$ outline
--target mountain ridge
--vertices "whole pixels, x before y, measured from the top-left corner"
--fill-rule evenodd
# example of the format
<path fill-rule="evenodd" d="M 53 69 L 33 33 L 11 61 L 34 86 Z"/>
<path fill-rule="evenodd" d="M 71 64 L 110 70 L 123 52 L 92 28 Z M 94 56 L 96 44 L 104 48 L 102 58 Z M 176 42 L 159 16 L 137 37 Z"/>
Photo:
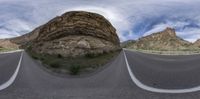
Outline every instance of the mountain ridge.
<path fill-rule="evenodd" d="M 161 50 L 165 51 L 166 49 L 166 51 L 173 50 L 195 50 L 200 48 L 196 46 L 195 47 L 195 43 L 192 43 L 181 38 L 176 35 L 175 29 L 168 27 L 164 30 L 159 32 L 153 33 L 149 35 L 142 37 L 137 40 L 132 40 L 135 42 L 128 45 L 128 47 L 125 43 L 121 45 L 127 46 L 124 48 L 136 49 L 151 50 Z"/>

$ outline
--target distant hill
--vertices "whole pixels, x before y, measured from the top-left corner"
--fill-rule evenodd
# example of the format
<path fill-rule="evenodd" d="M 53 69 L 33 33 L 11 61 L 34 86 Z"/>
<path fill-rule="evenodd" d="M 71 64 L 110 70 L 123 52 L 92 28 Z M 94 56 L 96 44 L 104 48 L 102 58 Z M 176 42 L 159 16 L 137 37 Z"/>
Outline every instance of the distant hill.
<path fill-rule="evenodd" d="M 136 40 L 129 40 L 125 41 L 121 43 L 121 47 L 125 48 L 130 46 L 136 43 Z"/>
<path fill-rule="evenodd" d="M 3 48 L 6 49 L 18 49 L 19 47 L 20 46 L 16 44 L 11 42 L 9 39 L 0 39 L 0 48 L 3 49 Z"/>
<path fill-rule="evenodd" d="M 200 45 L 200 39 L 198 42 L 194 43 L 194 44 L 185 40 L 184 40 L 176 35 L 175 30 L 176 29 L 170 28 L 169 27 L 164 30 L 160 32 L 154 33 L 150 35 L 140 38 L 137 40 L 135 41 L 134 39 L 131 43 L 131 41 L 127 41 L 130 43 L 125 43 L 122 45 L 126 48 L 135 49 L 152 50 L 168 51 L 173 50 L 194 50 L 199 49 Z"/>

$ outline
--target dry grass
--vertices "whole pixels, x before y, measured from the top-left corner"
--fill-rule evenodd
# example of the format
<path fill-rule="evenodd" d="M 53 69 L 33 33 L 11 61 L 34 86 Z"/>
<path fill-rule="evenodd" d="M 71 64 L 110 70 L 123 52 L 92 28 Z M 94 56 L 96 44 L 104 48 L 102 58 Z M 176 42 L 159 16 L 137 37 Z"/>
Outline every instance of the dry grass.
<path fill-rule="evenodd" d="M 16 50 L 17 49 L 11 49 L 1 48 L 0 46 L 0 52 L 4 52 Z"/>
<path fill-rule="evenodd" d="M 187 55 L 200 54 L 200 50 L 189 50 L 191 51 L 187 50 L 179 50 L 175 51 L 177 50 L 172 51 L 174 50 L 170 51 L 164 51 L 154 50 L 150 50 L 136 49 L 128 49 L 130 50 L 137 51 L 145 53 L 155 54 L 166 55 Z"/>

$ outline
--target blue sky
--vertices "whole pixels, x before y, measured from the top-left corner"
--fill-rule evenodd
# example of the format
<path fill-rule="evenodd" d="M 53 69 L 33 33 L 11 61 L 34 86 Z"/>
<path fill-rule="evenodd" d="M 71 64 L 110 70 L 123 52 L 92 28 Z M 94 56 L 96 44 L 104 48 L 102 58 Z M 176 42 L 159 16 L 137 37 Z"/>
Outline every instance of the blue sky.
<path fill-rule="evenodd" d="M 0 38 L 6 38 L 18 36 L 22 35 L 31 31 L 35 28 L 45 23 L 51 19 L 62 14 L 67 11 L 77 10 L 81 10 L 95 12 L 100 14 L 104 16 L 113 24 L 116 29 L 121 41 L 124 41 L 130 39 L 136 39 L 142 36 L 148 35 L 152 33 L 160 31 L 168 27 L 172 27 L 176 29 L 177 35 L 189 41 L 193 42 L 200 38 L 200 0 L 0 0 Z"/>

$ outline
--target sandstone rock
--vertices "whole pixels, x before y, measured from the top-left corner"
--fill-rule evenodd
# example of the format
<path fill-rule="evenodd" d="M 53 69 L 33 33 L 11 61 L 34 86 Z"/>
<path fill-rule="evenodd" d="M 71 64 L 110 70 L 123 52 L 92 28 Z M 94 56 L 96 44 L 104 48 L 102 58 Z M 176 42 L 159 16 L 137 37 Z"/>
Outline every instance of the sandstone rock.
<path fill-rule="evenodd" d="M 30 47 L 31 44 L 31 50 L 37 53 L 56 54 L 60 54 L 67 57 L 70 56 L 80 56 L 88 54 L 98 54 L 100 53 L 114 51 L 120 49 L 120 42 L 118 37 L 116 33 L 116 29 L 113 27 L 111 23 L 102 16 L 98 14 L 88 12 L 80 11 L 71 11 L 73 12 L 68 12 L 51 20 L 47 23 L 37 28 L 30 33 L 16 38 L 11 39 L 9 40 L 20 45 L 24 48 L 29 47 Z"/>
<path fill-rule="evenodd" d="M 20 46 L 16 44 L 11 42 L 9 39 L 1 39 L 0 42 L 0 46 L 1 48 L 10 49 L 18 49 L 19 47 Z"/>
<path fill-rule="evenodd" d="M 200 48 L 200 39 L 196 40 L 193 44 L 195 46 Z"/>
<path fill-rule="evenodd" d="M 148 50 L 186 50 L 192 48 L 192 43 L 189 42 L 184 40 L 177 36 L 176 37 L 175 29 L 170 28 L 166 28 L 166 29 L 160 32 L 156 33 L 154 33 L 150 35 L 140 38 L 136 41 L 133 43 L 128 45 L 127 48 L 141 49 Z"/>
<path fill-rule="evenodd" d="M 77 46 L 80 48 L 85 48 L 88 49 L 86 48 L 90 49 L 91 48 L 89 42 L 87 42 L 87 41 L 82 39 L 82 41 L 81 39 L 78 43 L 77 41 Z"/>

